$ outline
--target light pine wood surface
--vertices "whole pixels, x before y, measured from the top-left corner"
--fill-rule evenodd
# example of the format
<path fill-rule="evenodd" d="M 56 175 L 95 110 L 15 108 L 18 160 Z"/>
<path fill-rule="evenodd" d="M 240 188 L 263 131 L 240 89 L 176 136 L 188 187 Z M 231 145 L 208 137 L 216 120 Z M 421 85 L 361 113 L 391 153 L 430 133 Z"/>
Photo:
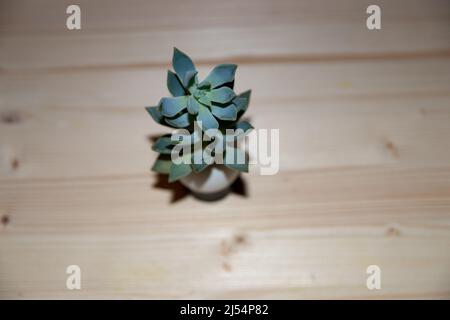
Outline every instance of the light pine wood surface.
<path fill-rule="evenodd" d="M 450 298 L 450 3 L 446 1 L 376 1 L 382 10 L 382 30 L 369 31 L 366 27 L 368 1 L 230 0 L 77 1 L 81 8 L 82 30 L 66 30 L 66 8 L 72 1 L 7 0 L 0 5 L 0 299 L 39 298 L 261 299 Z M 217 63 L 237 63 L 236 91 L 254 90 L 247 116 L 256 128 L 280 128 L 280 172 L 271 176 L 259 176 L 256 166 L 243 178 L 246 194 L 233 193 L 217 203 L 200 202 L 176 185 L 170 186 L 149 170 L 155 156 L 148 138 L 168 131 L 153 122 L 143 109 L 169 94 L 164 84 L 174 45 L 188 53 L 197 63 L 201 78 Z M 66 290 L 66 266 L 78 264 L 82 271 L 82 290 Z M 367 266 L 378 265 L 381 269 L 381 290 L 367 290 Z"/>

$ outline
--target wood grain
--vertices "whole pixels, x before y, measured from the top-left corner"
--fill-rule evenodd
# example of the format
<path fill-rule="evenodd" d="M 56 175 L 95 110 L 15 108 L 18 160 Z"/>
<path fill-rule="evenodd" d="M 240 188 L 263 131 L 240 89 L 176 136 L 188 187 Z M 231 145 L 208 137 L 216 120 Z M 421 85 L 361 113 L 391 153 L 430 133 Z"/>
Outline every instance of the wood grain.
<path fill-rule="evenodd" d="M 65 9 L 69 1 L 42 0 L 38 5 L 26 0 L 1 2 L 0 13 L 0 298 L 153 298 L 234 299 L 371 298 L 450 298 L 450 83 L 450 20 L 449 1 L 382 1 L 382 31 L 367 31 L 365 24 L 367 2 L 355 1 L 219 1 L 78 1 L 82 9 L 82 31 L 65 30 Z M 256 128 L 280 128 L 280 172 L 274 176 L 260 176 L 256 165 L 227 198 L 211 204 L 198 201 L 177 184 L 170 186 L 160 177 L 148 171 L 156 153 L 151 151 L 149 138 L 168 131 L 152 122 L 143 108 L 166 96 L 165 80 L 173 45 L 187 51 L 198 64 L 201 78 L 217 63 L 230 62 L 239 63 L 236 82 L 237 91 L 254 90 L 248 116 Z M 67 265 L 78 264 L 82 269 L 82 290 L 68 291 L 65 286 Z M 366 266 L 378 264 L 382 271 L 382 290 L 366 289 Z M 209 14 L 197 14 L 200 7 Z"/>
<path fill-rule="evenodd" d="M 449 21 L 450 3 L 445 0 L 436 0 L 424 2 L 420 0 L 380 1 L 379 5 L 383 8 L 383 32 L 369 32 L 365 25 L 366 9 L 370 2 L 349 0 L 340 1 L 339 5 L 330 0 L 308 2 L 292 0 L 282 1 L 265 0 L 239 1 L 220 1 L 198 0 L 185 2 L 160 0 L 151 2 L 139 0 L 125 3 L 118 1 L 79 1 L 84 14 L 82 31 L 76 33 L 65 30 L 65 8 L 71 1 L 44 0 L 39 6 L 27 5 L 29 0 L 21 1 L 12 0 L 4 2 L 4 14 L 0 17 L 6 34 L 0 40 L 0 68 L 5 70 L 56 69 L 72 67 L 96 67 L 156 65 L 166 65 L 173 46 L 183 48 L 200 64 L 208 61 L 221 62 L 230 60 L 238 63 L 259 60 L 306 60 L 322 58 L 338 58 L 345 59 L 364 56 L 382 56 L 386 54 L 415 55 L 440 55 L 449 53 L 450 25 Z M 204 9 L 209 14 L 199 14 L 200 7 Z"/>

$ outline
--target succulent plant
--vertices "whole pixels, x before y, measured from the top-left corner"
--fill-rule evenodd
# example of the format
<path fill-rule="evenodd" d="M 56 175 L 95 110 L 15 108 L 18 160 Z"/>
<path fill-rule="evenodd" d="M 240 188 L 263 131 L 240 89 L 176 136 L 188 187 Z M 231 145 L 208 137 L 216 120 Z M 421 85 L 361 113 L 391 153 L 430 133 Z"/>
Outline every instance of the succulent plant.
<path fill-rule="evenodd" d="M 216 66 L 202 82 L 198 80 L 198 73 L 192 60 L 184 53 L 174 47 L 172 62 L 174 72 L 168 70 L 167 77 L 167 87 L 172 96 L 162 98 L 156 106 L 145 107 L 148 113 L 158 123 L 176 129 L 185 128 L 190 134 L 189 141 L 194 144 L 197 137 L 195 130 L 195 122 L 201 122 L 202 130 L 217 129 L 226 137 L 227 129 L 240 129 L 246 134 L 253 128 L 248 122 L 239 120 L 248 108 L 251 93 L 250 89 L 238 95 L 233 91 L 234 85 L 234 78 L 237 67 L 235 64 L 221 64 Z M 169 182 L 175 181 L 193 172 L 200 172 L 208 166 L 204 161 L 200 164 L 190 163 L 176 164 L 172 162 L 170 155 L 174 146 L 180 143 L 171 139 L 171 135 L 163 135 L 155 142 L 152 149 L 160 154 L 151 170 L 164 174 L 169 174 Z M 247 156 L 244 164 L 237 164 L 233 161 L 224 160 L 224 164 L 232 169 L 248 172 L 248 161 Z M 237 156 L 242 151 L 235 149 Z M 209 147 L 206 145 L 202 145 L 202 149 Z M 194 156 L 193 152 L 188 156 Z M 234 141 L 235 137 L 229 140 Z"/>

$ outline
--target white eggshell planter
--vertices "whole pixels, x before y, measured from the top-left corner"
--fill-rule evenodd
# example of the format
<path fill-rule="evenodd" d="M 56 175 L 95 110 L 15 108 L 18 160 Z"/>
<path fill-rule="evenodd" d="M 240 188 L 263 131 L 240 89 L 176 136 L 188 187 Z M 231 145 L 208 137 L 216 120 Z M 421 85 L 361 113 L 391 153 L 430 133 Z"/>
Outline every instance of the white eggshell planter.
<path fill-rule="evenodd" d="M 196 197 L 205 200 L 215 200 L 223 197 L 230 191 L 230 187 L 239 176 L 239 172 L 222 165 L 217 165 L 217 164 L 208 167 L 199 173 L 193 173 L 180 179 L 180 182 L 187 188 L 191 190 Z"/>

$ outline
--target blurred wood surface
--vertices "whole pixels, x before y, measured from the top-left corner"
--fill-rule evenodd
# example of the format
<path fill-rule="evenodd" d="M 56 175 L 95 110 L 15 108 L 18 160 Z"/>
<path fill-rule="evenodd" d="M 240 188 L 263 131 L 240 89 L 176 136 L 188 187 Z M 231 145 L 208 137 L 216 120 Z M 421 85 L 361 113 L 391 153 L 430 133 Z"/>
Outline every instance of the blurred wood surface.
<path fill-rule="evenodd" d="M 368 1 L 228 0 L 156 1 L 79 1 L 83 29 L 69 32 L 65 26 L 67 1 L 1 1 L 0 7 L 0 298 L 291 298 L 450 298 L 450 3 L 446 1 L 376 1 L 382 10 L 382 31 L 368 31 L 365 24 Z M 150 148 L 149 137 L 167 132 L 167 128 L 154 124 L 143 108 L 168 95 L 164 82 L 174 45 L 191 55 L 203 78 L 216 63 L 239 63 L 236 78 L 237 91 L 254 90 L 248 116 L 256 128 L 280 128 L 280 172 L 273 176 L 260 176 L 255 168 L 243 178 L 243 188 L 216 203 L 199 202 L 177 185 L 170 186 L 149 170 L 156 155 Z M 82 290 L 66 290 L 66 266 L 77 263 L 82 269 Z M 366 267 L 377 264 L 382 269 L 382 290 L 366 289 Z"/>

